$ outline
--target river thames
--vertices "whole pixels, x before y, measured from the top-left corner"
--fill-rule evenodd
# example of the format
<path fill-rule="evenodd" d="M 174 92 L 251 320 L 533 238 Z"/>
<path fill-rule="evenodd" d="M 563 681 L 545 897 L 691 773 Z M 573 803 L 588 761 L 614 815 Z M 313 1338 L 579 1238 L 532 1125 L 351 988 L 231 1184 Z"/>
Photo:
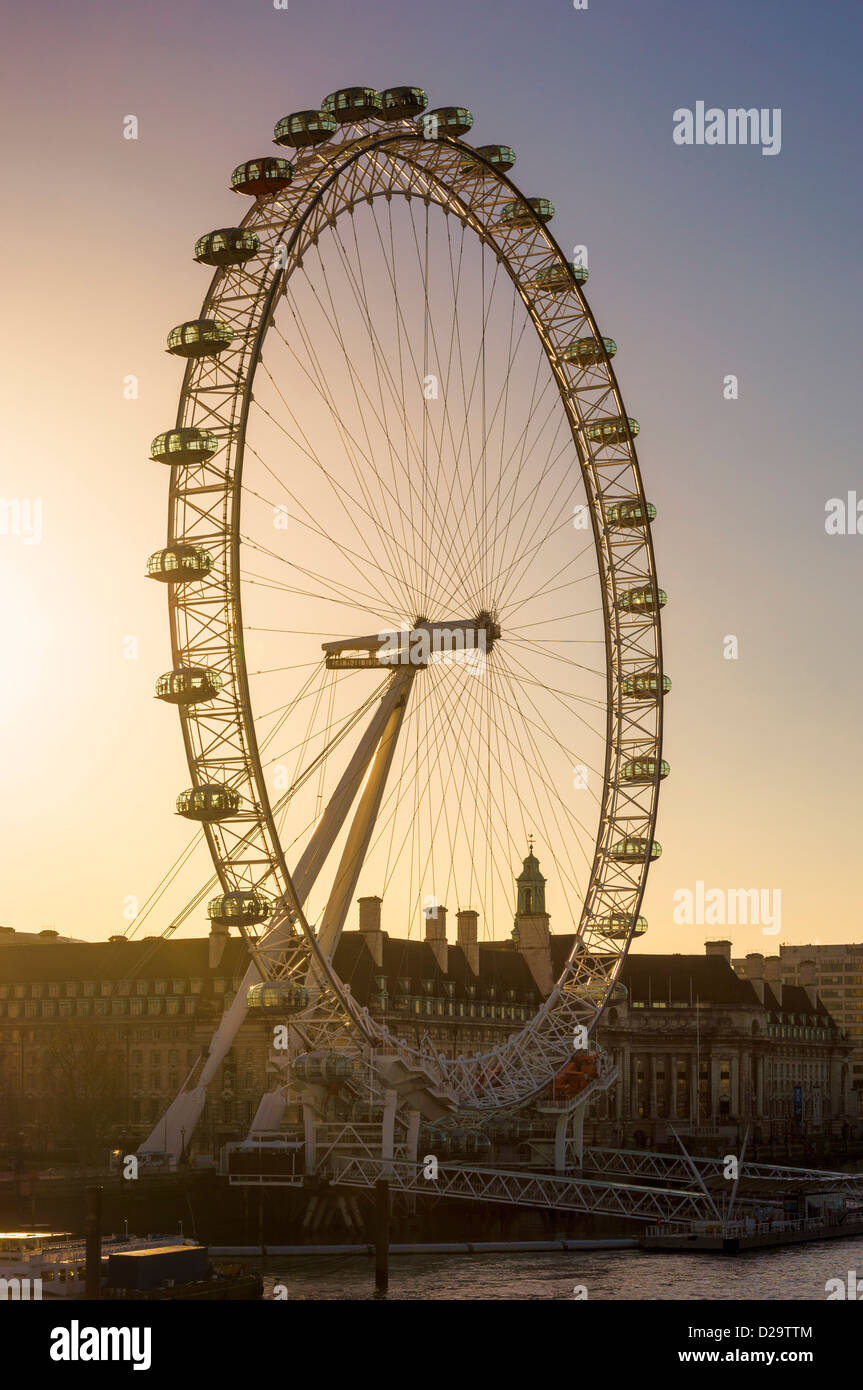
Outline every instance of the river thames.
<path fill-rule="evenodd" d="M 584 1286 L 589 1301 L 656 1300 L 693 1301 L 756 1300 L 826 1301 L 826 1282 L 858 1270 L 863 1283 L 863 1236 L 731 1255 L 644 1252 L 637 1250 L 590 1251 L 566 1253 L 396 1256 L 391 1259 L 388 1300 L 526 1300 L 547 1301 L 574 1300 L 576 1286 Z M 272 1298 L 276 1284 L 286 1289 L 289 1300 L 364 1300 L 374 1298 L 374 1266 L 370 1255 L 271 1258 L 265 1261 L 265 1297 Z"/>

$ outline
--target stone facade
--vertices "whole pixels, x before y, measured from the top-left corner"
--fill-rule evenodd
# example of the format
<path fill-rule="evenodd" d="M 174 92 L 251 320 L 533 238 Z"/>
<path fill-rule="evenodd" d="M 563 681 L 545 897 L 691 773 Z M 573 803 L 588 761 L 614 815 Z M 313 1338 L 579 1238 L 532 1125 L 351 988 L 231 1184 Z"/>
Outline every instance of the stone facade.
<path fill-rule="evenodd" d="M 41 1152 L 76 1146 L 75 1135 L 89 1134 L 95 1146 L 132 1145 L 145 1136 L 182 1085 L 240 984 L 246 961 L 242 942 L 215 928 L 209 939 L 73 942 L 48 934 L 0 933 L 0 1143 Z M 764 977 L 742 980 L 731 967 L 729 943 L 713 942 L 703 956 L 629 954 L 621 974 L 628 995 L 607 1010 L 597 1036 L 619 1065 L 619 1082 L 591 1107 L 586 1134 L 591 1142 L 660 1144 L 673 1126 L 682 1134 L 731 1136 L 750 1124 L 755 1142 L 837 1135 L 853 1121 L 848 1044 L 813 988 Z M 423 938 L 394 939 L 383 929 L 380 899 L 361 899 L 359 930 L 342 934 L 336 967 L 359 1001 L 410 1043 L 426 1039 L 451 1056 L 488 1051 L 529 1021 L 571 950 L 572 938 L 548 936 L 544 900 L 530 897 L 509 941 L 481 942 L 475 912 L 457 913 L 457 941 L 447 941 L 445 908 L 426 914 Z M 267 1068 L 271 1023 L 251 1019 L 243 1026 L 210 1091 L 194 1147 L 208 1152 L 244 1135 L 270 1079 Z"/>

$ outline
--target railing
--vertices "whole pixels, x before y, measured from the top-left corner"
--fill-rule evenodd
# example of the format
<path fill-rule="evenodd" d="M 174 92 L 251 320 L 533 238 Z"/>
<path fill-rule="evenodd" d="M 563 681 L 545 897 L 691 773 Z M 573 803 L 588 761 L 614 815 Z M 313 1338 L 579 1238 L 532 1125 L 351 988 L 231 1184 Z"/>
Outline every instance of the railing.
<path fill-rule="evenodd" d="M 669 1224 L 649 1227 L 646 1233 L 649 1237 L 680 1236 L 712 1236 L 728 1239 L 757 1235 L 762 1236 L 777 1232 L 788 1233 L 814 1233 L 843 1224 L 819 1217 L 772 1221 L 740 1220 L 728 1222 L 693 1222 L 686 1226 Z"/>

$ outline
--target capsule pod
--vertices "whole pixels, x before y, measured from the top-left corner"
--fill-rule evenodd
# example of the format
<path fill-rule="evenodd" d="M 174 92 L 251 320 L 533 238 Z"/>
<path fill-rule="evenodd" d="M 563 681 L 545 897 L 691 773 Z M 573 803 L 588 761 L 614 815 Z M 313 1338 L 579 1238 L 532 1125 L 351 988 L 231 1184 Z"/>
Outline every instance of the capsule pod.
<path fill-rule="evenodd" d="M 226 925 L 246 926 L 255 925 L 268 920 L 273 914 L 273 903 L 264 894 L 250 890 L 234 890 L 213 899 L 208 903 L 207 914 L 211 921 Z"/>
<path fill-rule="evenodd" d="M 382 92 L 384 119 L 388 121 L 415 119 L 425 110 L 428 104 L 428 94 L 419 87 L 399 86 Z"/>
<path fill-rule="evenodd" d="M 378 90 L 368 87 L 355 87 L 337 90 L 325 97 L 321 104 L 322 111 L 332 116 L 338 124 L 343 124 L 363 120 L 384 118 L 383 96 Z"/>
<path fill-rule="evenodd" d="M 548 223 L 553 217 L 555 213 L 555 206 L 550 200 L 543 198 L 520 198 L 507 203 L 501 211 L 501 225 L 514 228 L 531 227 L 537 219 L 544 224 Z"/>
<path fill-rule="evenodd" d="M 642 701 L 656 701 L 662 696 L 666 695 L 671 689 L 671 679 L 664 674 L 660 677 L 658 672 L 650 670 L 627 674 L 623 679 L 621 687 L 623 695 L 629 698 Z"/>
<path fill-rule="evenodd" d="M 616 353 L 618 347 L 613 339 L 605 338 L 586 337 L 575 340 L 564 349 L 561 355 L 564 361 L 583 367 L 595 365 L 604 361 L 606 357 L 612 358 Z"/>
<path fill-rule="evenodd" d="M 638 435 L 640 427 L 637 421 L 630 417 L 615 416 L 607 418 L 589 425 L 587 431 L 590 440 L 601 445 L 626 442 L 630 435 L 634 437 Z"/>
<path fill-rule="evenodd" d="M 568 993 L 583 1001 L 590 1003 L 597 1003 L 602 995 L 602 985 L 600 981 L 578 982 L 565 986 Z"/>
<path fill-rule="evenodd" d="M 187 667 L 176 669 L 161 675 L 156 682 L 156 697 L 166 702 L 184 706 L 189 706 L 213 699 L 222 690 L 222 679 L 218 672 L 200 667 Z"/>
<path fill-rule="evenodd" d="M 279 1016 L 295 1014 L 305 1010 L 309 1003 L 309 991 L 303 986 L 291 981 L 277 981 L 275 982 L 260 982 L 250 987 L 247 993 L 247 1005 L 249 1009 Z"/>
<path fill-rule="evenodd" d="M 206 318 L 184 322 L 172 329 L 168 337 L 167 350 L 174 355 L 186 358 L 200 358 L 217 355 L 231 344 L 234 334 L 230 326 L 221 320 Z"/>
<path fill-rule="evenodd" d="M 245 162 L 234 169 L 231 176 L 231 187 L 233 191 L 256 197 L 267 196 L 278 192 L 289 186 L 293 178 L 293 167 L 290 162 L 279 157 L 265 156 Z"/>
<path fill-rule="evenodd" d="M 515 152 L 511 147 L 504 145 L 488 145 L 475 148 L 462 162 L 460 167 L 463 172 L 468 172 L 475 169 L 476 163 L 474 155 L 482 157 L 485 161 L 500 171 L 505 172 L 512 168 L 516 160 Z"/>
<path fill-rule="evenodd" d="M 464 107 L 442 107 L 423 113 L 418 122 L 426 139 L 434 139 L 446 136 L 458 138 L 467 133 L 472 127 L 474 120 L 472 113 Z"/>
<path fill-rule="evenodd" d="M 169 464 L 190 464 L 207 460 L 219 449 L 219 438 L 210 431 L 192 427 L 185 427 L 164 432 L 156 436 L 151 443 L 151 460 Z"/>
<path fill-rule="evenodd" d="M 664 779 L 669 775 L 670 767 L 667 761 L 658 759 L 652 756 L 643 756 L 625 760 L 621 765 L 620 771 L 621 779 L 630 784 L 648 784 Z"/>
<path fill-rule="evenodd" d="M 610 857 L 620 862 L 631 863 L 643 862 L 647 859 L 656 860 L 661 856 L 662 850 L 659 842 L 640 837 L 626 837 L 613 845 L 609 851 Z"/>
<path fill-rule="evenodd" d="M 626 613 L 649 614 L 666 605 L 668 597 L 662 589 L 655 589 L 650 584 L 618 592 L 616 606 L 619 611 Z"/>
<path fill-rule="evenodd" d="M 199 263 L 219 267 L 241 264 L 253 257 L 260 250 L 260 241 L 256 233 L 246 228 L 231 227 L 214 230 L 204 235 L 196 242 L 194 256 Z"/>
<path fill-rule="evenodd" d="M 643 936 L 647 931 L 648 925 L 645 917 L 639 915 L 634 922 L 630 915 L 622 913 L 614 913 L 594 919 L 592 924 L 593 930 L 605 938 L 615 940 L 627 939 L 631 934 L 633 938 Z"/>
<path fill-rule="evenodd" d="M 292 113 L 280 119 L 274 129 L 274 141 L 277 145 L 296 148 L 312 147 L 329 140 L 337 128 L 337 123 L 330 113 L 319 110 L 306 110 Z"/>
<path fill-rule="evenodd" d="M 298 1080 L 313 1084 L 329 1084 L 350 1079 L 355 1072 L 355 1063 L 353 1057 L 342 1052 L 333 1050 L 304 1053 L 296 1056 L 291 1064 L 292 1075 Z"/>
<path fill-rule="evenodd" d="M 555 262 L 550 265 L 542 268 L 532 280 L 528 281 L 528 286 L 533 292 L 548 293 L 560 293 L 571 289 L 574 283 L 580 285 L 586 283 L 589 277 L 588 269 L 573 262 Z"/>
<path fill-rule="evenodd" d="M 188 819 L 205 823 L 216 822 L 229 818 L 238 812 L 240 805 L 240 794 L 234 789 L 218 784 L 206 784 L 201 786 L 187 789 L 177 797 L 176 808 L 178 813 Z"/>
<path fill-rule="evenodd" d="M 167 583 L 188 582 L 204 578 L 211 572 L 214 562 L 212 555 L 203 548 L 189 544 L 179 543 L 154 552 L 147 560 L 147 577 Z"/>
<path fill-rule="evenodd" d="M 606 521 L 609 526 L 634 529 L 641 527 L 653 521 L 656 516 L 656 508 L 650 503 L 643 503 L 637 499 L 628 499 L 606 504 Z"/>

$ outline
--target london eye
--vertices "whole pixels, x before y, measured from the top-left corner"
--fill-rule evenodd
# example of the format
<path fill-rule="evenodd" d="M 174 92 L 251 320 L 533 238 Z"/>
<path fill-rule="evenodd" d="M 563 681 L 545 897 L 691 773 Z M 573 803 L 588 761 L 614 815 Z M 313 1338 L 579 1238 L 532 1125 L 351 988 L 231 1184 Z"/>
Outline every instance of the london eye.
<path fill-rule="evenodd" d="M 199 237 L 193 257 L 213 273 L 197 314 L 170 330 L 168 351 L 186 362 L 175 423 L 153 440 L 152 459 L 170 467 L 167 543 L 149 558 L 148 575 L 167 590 L 171 661 L 155 692 L 178 710 L 190 776 L 175 809 L 203 828 L 217 881 L 207 915 L 245 939 L 249 971 L 205 1053 L 153 1135 L 157 1147 L 178 1150 L 201 1112 L 208 1087 L 249 1011 L 285 1022 L 291 1039 L 277 1083 L 260 1105 L 257 1128 L 277 1128 L 289 1089 L 322 1114 L 323 1081 L 339 1077 L 358 1100 L 396 1095 L 395 1146 L 410 1149 L 408 1113 L 455 1124 L 530 1105 L 572 1055 L 574 1037 L 589 1035 L 614 993 L 628 945 L 647 928 L 640 911 L 649 868 L 662 851 L 655 837 L 665 695 L 659 589 L 650 530 L 656 512 L 645 496 L 635 445 L 638 426 L 625 407 L 613 366 L 617 345 L 602 332 L 586 299 L 587 266 L 554 240 L 550 199 L 524 195 L 512 180 L 515 152 L 509 145 L 470 145 L 471 113 L 460 106 L 430 109 L 420 88 L 345 88 L 275 124 L 275 152 L 247 159 L 230 177 L 243 216 Z M 513 869 L 531 843 L 541 852 L 549 900 L 523 904 L 520 931 L 542 941 L 549 919 L 574 942 L 560 974 L 537 993 L 535 1012 L 495 1049 L 459 1057 L 398 1037 L 355 996 L 334 961 L 355 898 L 376 901 L 389 926 L 442 939 L 455 911 L 466 939 L 510 940 Z"/>

